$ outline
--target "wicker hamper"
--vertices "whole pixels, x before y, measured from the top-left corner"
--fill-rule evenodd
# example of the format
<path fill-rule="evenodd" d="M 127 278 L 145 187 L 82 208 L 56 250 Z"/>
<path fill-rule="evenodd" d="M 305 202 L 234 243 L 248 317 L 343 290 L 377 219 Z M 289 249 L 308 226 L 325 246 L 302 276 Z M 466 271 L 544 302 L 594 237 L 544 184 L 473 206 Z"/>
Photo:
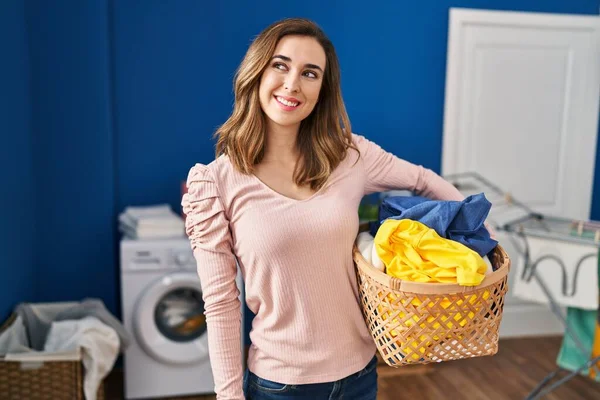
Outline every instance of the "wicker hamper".
<path fill-rule="evenodd" d="M 507 279 L 511 261 L 501 246 L 497 246 L 490 256 L 490 260 L 496 270 L 485 277 L 481 284 L 475 287 L 461 286 L 457 284 L 423 283 L 404 281 L 386 274 L 376 269 L 367 262 L 355 245 L 353 256 L 355 261 L 362 309 L 365 320 L 382 358 L 389 366 L 398 367 L 405 365 L 447 361 L 495 354 L 498 349 L 499 329 L 507 287 Z"/>
<path fill-rule="evenodd" d="M 84 400 L 83 381 L 84 374 L 80 350 L 69 355 L 64 353 L 54 355 L 41 353 L 38 357 L 30 357 L 29 359 L 25 356 L 20 360 L 10 360 L 0 357 L 0 400 L 35 400 L 39 399 L 50 400 Z M 0 328 L 1 333 L 12 324 L 16 316 L 13 314 Z M 104 400 L 104 386 L 102 382 L 98 388 L 97 399 Z"/>

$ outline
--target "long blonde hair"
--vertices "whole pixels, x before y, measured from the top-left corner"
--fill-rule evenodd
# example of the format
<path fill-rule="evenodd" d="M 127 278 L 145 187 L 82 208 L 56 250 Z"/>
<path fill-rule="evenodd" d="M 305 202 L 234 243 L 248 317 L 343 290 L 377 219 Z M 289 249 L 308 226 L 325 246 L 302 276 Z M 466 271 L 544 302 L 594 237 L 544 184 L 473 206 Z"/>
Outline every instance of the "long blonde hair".
<path fill-rule="evenodd" d="M 348 148 L 358 149 L 353 145 L 349 118 L 346 111 L 341 92 L 339 62 L 333 45 L 318 25 L 307 19 L 294 18 L 279 21 L 269 26 L 257 36 L 250 46 L 235 75 L 234 86 L 235 103 L 231 117 L 214 133 L 217 138 L 216 155 L 226 154 L 236 169 L 247 174 L 252 173 L 255 165 L 259 164 L 264 156 L 266 137 L 266 118 L 259 101 L 259 91 L 260 79 L 271 58 L 280 39 L 288 35 L 308 36 L 316 39 L 323 48 L 326 56 L 326 64 L 319 99 L 310 115 L 301 122 L 297 142 L 301 162 L 297 166 L 294 172 L 294 182 L 300 186 L 308 184 L 313 190 L 317 190 L 323 186 L 332 172 L 346 156 Z"/>

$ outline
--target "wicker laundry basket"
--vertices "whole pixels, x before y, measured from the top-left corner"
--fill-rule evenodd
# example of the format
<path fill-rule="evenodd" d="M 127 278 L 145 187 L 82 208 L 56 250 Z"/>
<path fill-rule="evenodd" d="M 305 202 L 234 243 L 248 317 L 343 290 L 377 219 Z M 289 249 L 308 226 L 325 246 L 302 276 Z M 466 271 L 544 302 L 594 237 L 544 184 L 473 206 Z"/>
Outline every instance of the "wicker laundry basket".
<path fill-rule="evenodd" d="M 408 282 L 388 275 L 376 269 L 367 262 L 355 245 L 353 254 L 356 267 L 361 303 L 364 317 L 381 356 L 388 366 L 397 367 L 405 365 L 447 361 L 495 354 L 498 349 L 499 330 L 507 288 L 507 281 L 510 264 L 509 257 L 500 245 L 490 254 L 490 260 L 496 270 L 486 276 L 480 285 L 472 287 L 453 284 Z"/>
<path fill-rule="evenodd" d="M 84 400 L 83 380 L 84 374 L 80 351 L 78 351 L 67 357 L 57 355 L 54 360 L 50 354 L 42 362 L 33 358 L 29 361 L 12 361 L 0 358 L 0 400 L 21 400 L 25 399 L 32 400 Z M 102 382 L 97 390 L 97 400 L 105 400 L 104 386 Z M 16 315 L 14 313 L 0 328 L 0 332 L 9 327 L 15 319 Z"/>

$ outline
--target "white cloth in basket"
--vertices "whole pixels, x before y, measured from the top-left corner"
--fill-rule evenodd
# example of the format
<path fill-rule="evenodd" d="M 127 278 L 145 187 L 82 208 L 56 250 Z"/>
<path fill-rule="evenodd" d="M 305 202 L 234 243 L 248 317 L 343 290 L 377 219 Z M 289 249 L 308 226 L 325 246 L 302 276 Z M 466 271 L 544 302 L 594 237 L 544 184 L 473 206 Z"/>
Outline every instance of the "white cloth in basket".
<path fill-rule="evenodd" d="M 86 400 L 96 400 L 99 386 L 102 381 L 111 370 L 119 352 L 120 341 L 116 331 L 96 318 L 92 317 L 87 317 L 79 320 L 67 320 L 52 323 L 45 345 L 44 351 L 51 352 L 77 349 L 82 348 L 82 360 L 84 368 L 84 392 Z"/>
<path fill-rule="evenodd" d="M 385 271 L 385 266 L 383 262 L 379 257 L 376 252 L 374 244 L 374 239 L 372 235 L 368 232 L 360 232 L 357 238 L 357 246 L 361 254 L 365 259 L 366 261 L 377 269 L 383 272 Z"/>
<path fill-rule="evenodd" d="M 357 246 L 359 251 L 366 261 L 380 271 L 385 272 L 385 265 L 376 252 L 376 249 L 374 245 L 374 239 L 372 235 L 368 232 L 361 232 L 357 237 Z M 487 256 L 483 257 L 483 258 L 487 266 L 486 275 L 487 275 L 493 272 L 493 268 L 491 262 Z"/>
<path fill-rule="evenodd" d="M 4 356 L 10 353 L 18 353 L 29 352 L 33 351 L 28 346 L 27 332 L 25 326 L 21 317 L 18 315 L 9 328 L 0 333 L 0 357 Z"/>

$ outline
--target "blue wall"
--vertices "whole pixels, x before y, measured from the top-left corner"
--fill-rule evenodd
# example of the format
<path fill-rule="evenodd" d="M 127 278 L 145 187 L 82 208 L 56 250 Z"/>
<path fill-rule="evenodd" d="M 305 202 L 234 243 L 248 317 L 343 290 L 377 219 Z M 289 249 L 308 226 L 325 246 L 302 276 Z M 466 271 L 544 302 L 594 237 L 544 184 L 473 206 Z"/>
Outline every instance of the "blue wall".
<path fill-rule="evenodd" d="M 34 270 L 33 255 L 37 247 L 34 220 L 35 216 L 34 187 L 34 179 L 32 162 L 31 108 L 29 58 L 24 5 L 16 0 L 1 3 L 0 8 L 0 47 L 2 54 L 2 62 L 0 66 L 0 127 L 0 181 L 3 187 L 0 197 L 0 270 L 0 323 L 6 318 L 16 303 L 34 299 Z"/>
<path fill-rule="evenodd" d="M 260 3 L 225 0 L 200 6 L 197 1 L 179 1 L 176 8 L 170 3 L 155 1 L 142 3 L 114 2 L 115 71 L 119 176 L 119 210 L 128 204 L 167 202 L 179 209 L 179 185 L 193 162 L 210 162 L 213 157 L 212 133 L 227 117 L 232 105 L 232 77 L 252 37 L 274 20 L 288 16 L 302 16 L 315 19 L 329 35 L 336 46 L 341 63 L 343 91 L 354 130 L 365 134 L 399 156 L 439 171 L 441 164 L 442 131 L 448 18 L 448 10 L 450 6 L 559 13 L 598 14 L 600 0 L 555 1 L 519 0 L 439 1 L 426 3 L 389 1 L 375 7 L 364 7 L 362 2 L 338 7 L 307 7 L 299 3 L 264 1 Z M 600 172 L 597 172 L 594 215 L 600 219 Z M 394 101 L 386 104 L 372 99 L 394 94 Z"/>
<path fill-rule="evenodd" d="M 326 7 L 274 1 L 257 2 L 180 0 L 176 2 L 159 1 L 71 0 L 26 0 L 25 16 L 20 2 L 3 3 L 2 28 L 9 53 L 0 70 L 10 103 L 1 108 L 9 129 L 16 133 L 1 137 L 14 151 L 0 163 L 12 161 L 18 168 L 2 168 L 4 182 L 14 182 L 11 198 L 2 198 L 5 208 L 14 210 L 9 219 L 11 237 L 1 242 L 5 264 L 22 263 L 24 268 L 10 268 L 5 280 L 19 283 L 0 289 L 0 313 L 35 294 L 37 300 L 50 301 L 96 296 L 104 299 L 110 310 L 119 315 L 116 215 L 126 206 L 167 202 L 179 211 L 180 186 L 193 162 L 209 163 L 213 157 L 212 132 L 227 118 L 232 106 L 232 77 L 252 37 L 274 20 L 290 16 L 304 16 L 316 20 L 330 36 L 336 46 L 342 67 L 343 91 L 355 132 L 363 133 L 401 157 L 440 171 L 448 15 L 449 7 L 584 14 L 598 14 L 600 0 L 442 0 L 426 3 L 389 1 L 370 7 L 356 0 L 332 3 Z M 596 167 L 593 218 L 600 219 L 600 153 Z M 394 101 L 387 104 L 373 100 L 394 94 Z M 30 285 L 34 271 L 37 285 L 34 293 Z"/>
<path fill-rule="evenodd" d="M 113 311 L 117 306 L 116 297 L 115 241 L 114 226 L 115 210 L 112 121 L 108 6 L 105 1 L 30 1 L 26 2 L 31 54 L 33 109 L 32 129 L 34 138 L 33 158 L 36 175 L 37 244 L 36 253 L 36 294 L 38 301 L 57 301 L 79 299 L 91 296 L 103 298 L 107 306 Z"/>

